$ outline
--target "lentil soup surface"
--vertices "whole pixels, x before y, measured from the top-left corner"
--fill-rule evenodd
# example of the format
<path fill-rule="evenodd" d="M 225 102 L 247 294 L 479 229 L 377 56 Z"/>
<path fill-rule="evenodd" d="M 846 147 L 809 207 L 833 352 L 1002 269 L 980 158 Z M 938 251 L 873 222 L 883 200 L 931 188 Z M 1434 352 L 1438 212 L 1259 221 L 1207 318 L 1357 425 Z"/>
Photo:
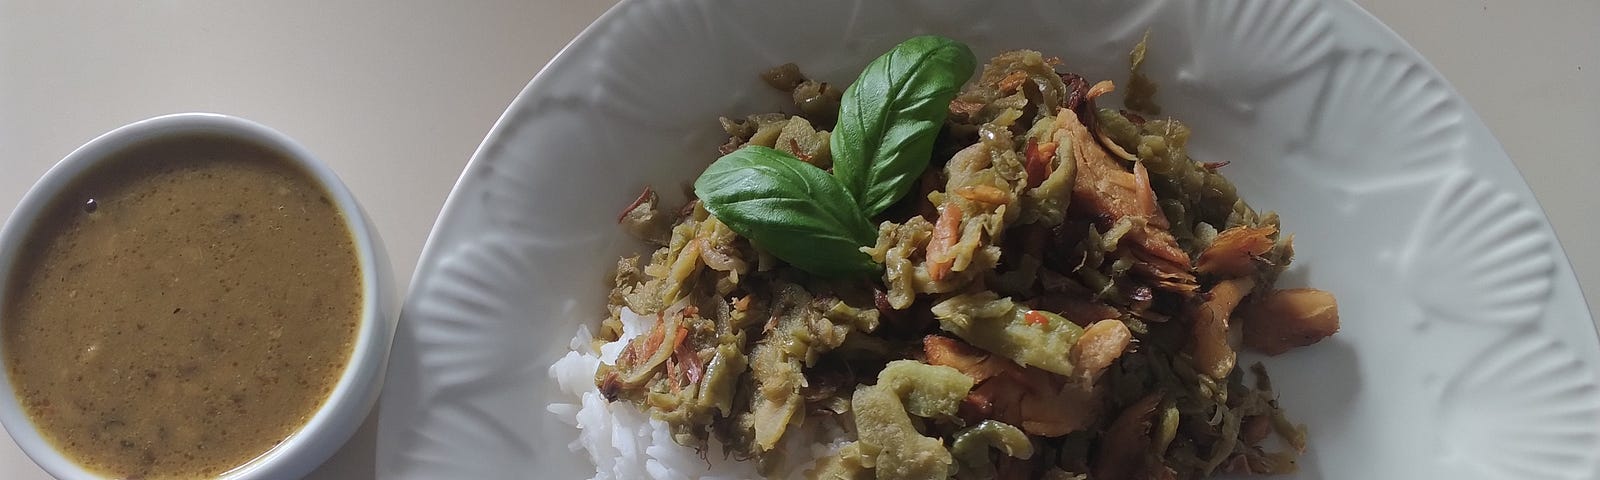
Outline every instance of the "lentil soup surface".
<path fill-rule="evenodd" d="M 42 435 L 81 466 L 108 476 L 132 478 L 190 478 L 219 476 L 271 450 L 311 418 L 333 390 L 351 355 L 364 304 L 361 269 L 346 220 L 312 177 L 277 153 L 231 140 L 200 136 L 137 145 L 75 182 L 33 225 L 7 287 L 3 326 L 4 360 L 19 401 Z"/>

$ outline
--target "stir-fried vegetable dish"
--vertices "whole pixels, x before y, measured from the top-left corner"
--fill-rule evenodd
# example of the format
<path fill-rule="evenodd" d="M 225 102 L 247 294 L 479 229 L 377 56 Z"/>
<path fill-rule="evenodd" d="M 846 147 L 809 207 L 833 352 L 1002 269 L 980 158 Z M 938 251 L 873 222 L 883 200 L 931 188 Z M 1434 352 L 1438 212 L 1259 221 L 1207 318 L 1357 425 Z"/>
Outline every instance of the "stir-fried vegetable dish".
<path fill-rule="evenodd" d="M 1066 72 L 1065 62 L 1028 49 L 1000 53 L 980 69 L 967 46 L 938 36 L 913 37 L 874 61 L 845 89 L 809 78 L 791 63 L 763 73 L 764 82 L 794 99 L 788 111 L 720 120 L 729 140 L 694 184 L 694 197 L 684 205 L 666 205 L 648 188 L 620 217 L 622 228 L 657 247 L 649 256 L 620 259 L 599 342 L 619 339 L 624 314 L 654 318 L 653 327 L 629 341 L 614 363 L 601 366 L 594 379 L 607 401 L 633 403 L 671 427 L 675 442 L 767 466 L 784 463 L 779 445 L 799 430 L 826 424 L 847 441 L 819 462 L 810 475 L 827 479 L 1032 478 L 1063 479 L 1195 479 L 1226 472 L 1260 474 L 1293 472 L 1306 435 L 1280 409 L 1264 367 L 1238 365 L 1236 350 L 1244 346 L 1271 355 L 1318 342 L 1339 329 L 1334 296 L 1309 288 L 1278 289 L 1274 283 L 1293 258 L 1292 236 L 1282 233 L 1277 215 L 1253 210 L 1220 173 L 1228 161 L 1200 161 L 1187 154 L 1190 127 L 1158 113 L 1155 82 L 1143 74 L 1144 41 L 1130 55 L 1132 73 L 1124 110 L 1099 105 L 1117 86 Z"/>

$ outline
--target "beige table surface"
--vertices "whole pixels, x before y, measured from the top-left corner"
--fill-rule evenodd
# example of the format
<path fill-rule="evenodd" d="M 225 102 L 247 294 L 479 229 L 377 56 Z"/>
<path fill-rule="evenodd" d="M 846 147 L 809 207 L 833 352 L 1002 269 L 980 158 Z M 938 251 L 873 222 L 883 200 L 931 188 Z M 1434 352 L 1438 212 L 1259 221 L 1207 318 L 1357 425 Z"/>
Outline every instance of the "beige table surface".
<path fill-rule="evenodd" d="M 371 0 L 242 2 L 234 1 L 154 1 L 0 0 L 0 210 L 8 214 L 37 177 L 76 146 L 107 130 L 148 116 L 185 111 L 215 111 L 257 120 L 297 138 L 336 169 L 375 219 L 404 289 L 434 218 L 468 157 L 514 95 L 572 37 L 608 7 L 612 0 L 549 0 L 437 2 Z M 1600 0 L 1358 0 L 1422 52 L 1470 102 L 1509 151 L 1552 220 L 1590 299 L 1600 300 L 1600 189 L 1600 30 Z M 376 416 L 312 478 L 372 478 Z M 49 479 L 5 437 L 0 440 L 0 480 Z"/>

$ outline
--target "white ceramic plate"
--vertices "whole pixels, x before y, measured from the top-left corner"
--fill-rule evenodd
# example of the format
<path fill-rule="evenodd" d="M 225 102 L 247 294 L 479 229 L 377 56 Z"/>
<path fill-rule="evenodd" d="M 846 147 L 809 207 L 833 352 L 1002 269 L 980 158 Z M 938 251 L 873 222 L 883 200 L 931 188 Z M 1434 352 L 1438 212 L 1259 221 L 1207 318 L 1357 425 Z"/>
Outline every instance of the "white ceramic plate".
<path fill-rule="evenodd" d="M 1340 299 L 1344 329 L 1329 341 L 1267 361 L 1290 414 L 1311 426 L 1311 447 L 1296 478 L 1594 479 L 1600 474 L 1600 343 L 1565 257 L 1526 185 L 1487 129 L 1443 79 L 1398 37 L 1349 1 L 1220 0 L 1203 2 L 1039 1 L 925 1 L 729 2 L 662 0 L 623 2 L 583 33 L 518 96 L 479 149 L 451 195 L 421 260 L 395 343 L 381 414 L 378 464 L 384 478 L 587 478 L 593 467 L 566 447 L 576 433 L 544 410 L 546 403 L 564 401 L 545 369 L 565 352 L 578 323 L 601 319 L 607 280 L 617 256 L 641 249 L 615 226 L 615 215 L 648 183 L 671 193 L 713 160 L 722 137 L 715 118 L 775 110 L 787 101 L 756 80 L 757 71 L 790 60 L 821 79 L 846 84 L 874 56 L 913 33 L 938 33 L 970 43 L 981 58 L 1011 48 L 1031 48 L 1062 57 L 1067 68 L 1093 79 L 1124 80 L 1127 51 L 1147 27 L 1153 30 L 1148 72 L 1163 85 L 1159 99 L 1170 113 L 1195 127 L 1191 153 L 1199 159 L 1234 162 L 1225 171 L 1254 207 L 1279 210 L 1300 254 L 1283 283 L 1331 289 Z"/>

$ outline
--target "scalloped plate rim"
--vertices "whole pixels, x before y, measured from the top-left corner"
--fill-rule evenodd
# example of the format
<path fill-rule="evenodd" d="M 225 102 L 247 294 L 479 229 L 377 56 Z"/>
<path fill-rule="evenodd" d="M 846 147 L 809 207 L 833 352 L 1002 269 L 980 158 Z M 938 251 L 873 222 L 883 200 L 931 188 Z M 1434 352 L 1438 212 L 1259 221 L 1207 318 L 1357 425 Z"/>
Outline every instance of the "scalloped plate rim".
<path fill-rule="evenodd" d="M 467 209 L 469 196 L 482 183 L 476 179 L 493 160 L 497 145 L 507 141 L 519 120 L 538 115 L 537 98 L 554 71 L 565 69 L 575 60 L 573 52 L 577 49 L 595 48 L 596 37 L 629 10 L 647 2 L 623 0 L 606 11 L 565 46 L 518 92 L 474 151 L 441 208 L 422 250 L 401 316 L 403 329 L 414 314 L 419 288 L 427 283 L 420 280 L 437 273 L 440 257 L 474 240 L 454 229 L 474 214 Z M 1460 102 L 1465 142 L 1464 147 L 1473 146 L 1480 147 L 1475 155 L 1483 157 L 1497 169 L 1510 168 L 1487 176 L 1492 185 L 1524 202 L 1527 209 L 1537 214 L 1539 221 L 1538 233 L 1548 236 L 1553 257 L 1558 257 L 1551 279 L 1554 284 L 1577 290 L 1577 280 L 1565 247 L 1553 232 L 1543 207 L 1529 189 L 1525 176 L 1510 159 L 1498 139 L 1494 137 L 1473 107 L 1464 101 L 1454 85 L 1408 42 L 1352 0 L 1324 2 L 1321 7 L 1330 10 L 1332 30 L 1338 33 L 1340 24 L 1347 23 L 1338 14 L 1355 15 L 1369 28 L 1376 27 L 1384 38 L 1366 40 L 1393 47 L 1394 52 L 1413 62 L 1440 83 L 1439 87 L 1452 98 Z M 1587 320 L 1590 337 L 1570 346 L 1588 352 L 1600 346 L 1593 340 L 1600 337 L 1600 331 L 1587 308 L 1578 308 L 1574 313 Z M 378 457 L 383 459 L 386 442 L 380 441 Z M 380 409 L 380 417 L 398 415 L 387 409 Z M 1553 310 L 1556 294 L 1552 292 L 1548 308 Z M 391 379 L 385 388 L 402 388 Z M 1584 299 L 1580 290 L 1575 301 L 1582 306 Z M 1469 164 L 1465 168 L 1474 171 L 1480 168 Z M 385 434 L 400 433 L 380 431 L 380 440 Z M 1337 35 L 1333 40 L 1335 48 L 1339 46 Z M 389 423 L 380 420 L 380 430 Z M 380 465 L 380 476 L 388 472 Z M 1564 301 L 1573 302 L 1570 292 Z"/>
<path fill-rule="evenodd" d="M 1462 100 L 1464 126 L 1471 130 L 1482 130 L 1483 135 L 1466 132 L 1466 142 L 1487 141 L 1493 146 L 1492 155 L 1511 167 L 1516 176 L 1511 184 L 1520 191 L 1510 192 L 1527 201 L 1539 218 L 1541 227 L 1545 230 L 1551 229 L 1545 208 L 1531 190 L 1525 174 L 1511 159 L 1503 144 L 1491 133 L 1474 107 Z M 1361 7 L 1352 0 L 1337 0 L 1333 3 L 1352 11 L 1383 31 L 1390 41 L 1404 47 L 1395 53 L 1403 55 L 1415 62 L 1429 74 L 1441 82 L 1441 86 L 1451 98 L 1464 99 L 1449 78 L 1441 74 L 1439 70 L 1408 41 L 1366 9 Z M 1573 271 L 1572 263 L 1559 236 L 1550 231 L 1550 238 L 1560 267 L 1557 274 L 1567 277 L 1553 279 L 1558 283 L 1570 283 L 1577 286 L 1578 280 Z M 1589 321 L 1596 336 L 1600 339 L 1600 324 L 1596 324 L 1592 314 L 1585 309 L 1585 319 Z M 1579 301 L 1586 300 L 1580 295 Z"/>

